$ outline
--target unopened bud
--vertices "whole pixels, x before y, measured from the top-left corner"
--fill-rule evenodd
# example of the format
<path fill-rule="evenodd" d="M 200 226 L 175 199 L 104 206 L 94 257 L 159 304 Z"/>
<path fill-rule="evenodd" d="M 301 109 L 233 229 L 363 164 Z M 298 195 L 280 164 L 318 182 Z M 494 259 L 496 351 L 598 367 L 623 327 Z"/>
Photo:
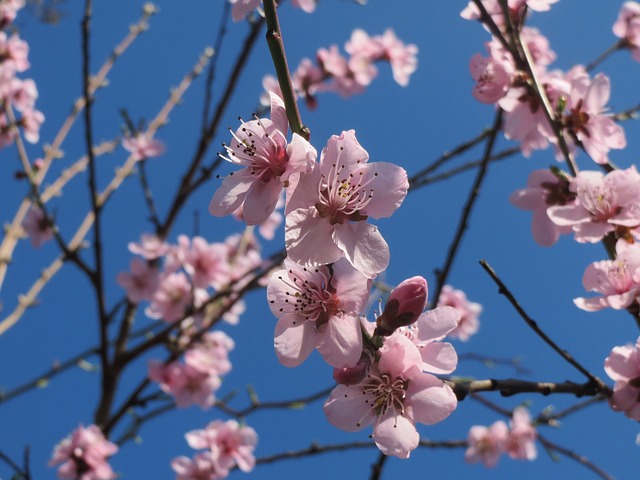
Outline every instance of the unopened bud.
<path fill-rule="evenodd" d="M 403 326 L 407 326 L 415 322 L 426 307 L 428 292 L 427 280 L 420 276 L 416 276 L 402 282 L 395 288 L 391 292 L 382 314 L 376 318 L 376 328 L 373 335 L 387 336 L 391 335 L 396 329 Z"/>

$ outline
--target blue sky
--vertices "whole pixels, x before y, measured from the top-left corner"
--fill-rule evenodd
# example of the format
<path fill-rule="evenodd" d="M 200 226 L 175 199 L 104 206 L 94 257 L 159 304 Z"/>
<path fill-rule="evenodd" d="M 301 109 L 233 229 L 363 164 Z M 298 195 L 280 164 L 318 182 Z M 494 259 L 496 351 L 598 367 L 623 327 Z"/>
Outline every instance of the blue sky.
<path fill-rule="evenodd" d="M 363 7 L 346 0 L 322 0 L 313 16 L 283 5 L 281 23 L 290 66 L 334 43 L 342 47 L 356 27 L 375 35 L 391 27 L 402 40 L 419 46 L 419 66 L 406 89 L 394 83 L 387 65 L 364 94 L 345 100 L 334 94 L 321 94 L 317 110 L 302 109 L 303 122 L 311 128 L 313 145 L 320 151 L 329 136 L 353 128 L 372 161 L 393 161 L 412 173 L 491 124 L 494 110 L 473 100 L 467 62 L 490 37 L 480 26 L 458 17 L 466 2 L 371 1 Z M 531 372 L 524 380 L 583 382 L 579 374 L 547 347 L 524 325 L 477 262 L 486 259 L 548 334 L 597 376 L 606 377 L 601 365 L 613 346 L 634 342 L 639 334 L 630 316 L 622 312 L 583 313 L 571 301 L 584 293 L 580 280 L 587 264 L 606 257 L 600 245 L 579 245 L 567 236 L 551 249 L 537 246 L 530 235 L 530 215 L 509 206 L 508 195 L 525 185 L 529 171 L 557 164 L 549 149 L 527 159 L 518 155 L 492 165 L 448 282 L 484 306 L 480 332 L 467 343 L 454 342 L 458 352 L 519 359 Z M 214 44 L 223 0 L 160 1 L 150 27 L 118 61 L 94 105 L 95 139 L 104 141 L 120 135 L 120 108 L 126 108 L 133 120 L 151 119 L 206 46 Z M 69 265 L 45 290 L 17 326 L 0 338 L 0 385 L 8 390 L 48 369 L 54 360 L 63 361 L 97 342 L 94 298 L 80 271 Z M 0 405 L 0 450 L 17 461 L 29 444 L 33 478 L 54 478 L 54 470 L 46 467 L 53 445 L 81 423 L 91 423 L 100 375 L 73 368 L 46 387 Z M 474 174 L 469 172 L 412 192 L 392 218 L 377 222 L 392 252 L 385 280 L 392 285 L 416 274 L 434 282 L 434 269 L 441 267 Z M 285 400 L 308 395 L 331 385 L 331 370 L 315 355 L 297 370 L 279 366 L 271 345 L 275 320 L 267 308 L 264 292 L 250 293 L 240 325 L 223 327 L 237 341 L 231 359 L 235 369 L 225 377 L 219 398 L 235 392 L 232 405 L 240 409 L 248 404 L 246 385 L 251 385 L 261 400 Z M 36 80 L 40 96 L 36 105 L 46 114 L 39 145 L 28 147 L 34 159 L 52 139 L 81 90 L 81 2 L 65 2 L 63 20 L 56 26 L 44 25 L 24 11 L 16 23 L 30 46 L 31 69 L 24 75 Z M 627 478 L 640 467 L 640 455 L 634 441 L 640 427 L 601 403 L 562 421 L 560 427 L 540 429 L 548 439 L 583 454 L 617 478 Z M 559 58 L 552 66 L 566 70 L 576 63 L 588 63 L 617 40 L 610 31 L 621 2 L 582 2 L 562 0 L 549 13 L 533 14 L 530 23 L 548 37 Z M 567 458 L 555 461 L 540 448 L 536 462 L 517 462 L 504 457 L 495 470 L 463 463 L 463 451 L 416 450 L 409 461 L 390 459 L 385 468 L 385 478 L 426 475 L 442 478 L 530 478 L 551 477 L 590 478 L 590 472 Z M 127 443 L 111 463 L 126 478 L 174 478 L 168 463 L 176 455 L 192 455 L 182 434 L 223 416 L 223 412 L 194 408 L 171 412 L 141 429 L 141 444 Z M 367 439 L 368 431 L 350 435 L 327 424 L 320 401 L 300 410 L 256 412 L 246 420 L 260 435 L 257 457 L 305 447 Z M 167 144 L 167 154 L 148 163 L 150 179 L 161 215 L 167 208 L 199 133 L 204 83 L 202 78 L 195 82 L 158 136 Z M 128 268 L 131 256 L 125 245 L 151 229 L 137 182 L 127 181 L 105 211 L 107 279 Z M 258 467 L 251 475 L 234 472 L 231 478 L 366 478 L 378 452 L 370 449 L 329 454 Z M 225 126 L 237 127 L 237 116 L 248 118 L 256 108 L 263 75 L 273 72 L 265 41 L 260 41 L 252 53 L 207 159 L 214 159 L 216 146 L 229 139 Z M 140 13 L 139 1 L 95 2 L 91 43 L 92 71 L 96 70 Z M 0 298 L 3 316 L 57 253 L 53 243 L 35 251 L 24 241 L 18 247 Z M 219 180 L 212 180 L 191 199 L 168 238 L 173 242 L 180 233 L 192 234 L 197 214 L 199 233 L 213 243 L 240 229 L 236 220 L 210 218 L 206 208 Z M 637 104 L 640 67 L 627 52 L 619 52 L 599 67 L 612 79 L 611 109 L 617 112 Z M 436 440 L 463 439 L 472 424 L 490 424 L 502 417 L 469 399 L 445 422 L 419 431 L 425 438 Z M 67 239 L 89 208 L 85 179 L 73 181 L 51 207 Z M 10 220 L 27 187 L 12 177 L 18 166 L 14 149 L 0 151 L 0 214 L 3 223 Z M 215 93 L 219 92 L 248 27 L 231 23 L 219 54 Z M 523 395 L 504 399 L 491 393 L 487 397 L 507 409 L 527 401 L 534 415 L 551 406 L 562 410 L 577 400 L 558 396 Z M 51 178 L 84 153 L 81 123 L 76 125 L 62 148 L 66 155 L 53 166 Z M 640 146 L 637 124 L 625 122 L 628 148 L 611 156 L 618 165 L 635 164 Z M 455 373 L 480 378 L 508 378 L 516 375 L 512 368 L 489 368 L 465 360 Z M 122 148 L 98 161 L 102 187 L 127 156 Z M 125 374 L 122 395 L 145 373 L 145 360 Z M 282 248 L 282 231 L 262 248 L 266 255 Z M 109 303 L 117 302 L 123 291 L 111 280 L 106 292 Z M 481 157 L 481 146 L 456 161 L 455 165 Z M 10 469 L 0 463 L 0 479 L 10 479 Z M 513 145 L 500 137 L 499 150 Z M 151 321 L 139 315 L 138 326 Z M 577 160 L 588 169 L 584 154 Z M 233 169 L 224 165 L 221 175 Z"/>

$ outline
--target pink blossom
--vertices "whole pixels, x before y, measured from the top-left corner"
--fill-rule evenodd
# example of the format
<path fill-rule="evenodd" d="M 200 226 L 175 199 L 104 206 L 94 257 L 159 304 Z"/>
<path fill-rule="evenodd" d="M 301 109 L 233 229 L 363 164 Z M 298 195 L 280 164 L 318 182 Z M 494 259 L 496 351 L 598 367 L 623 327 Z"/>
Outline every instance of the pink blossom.
<path fill-rule="evenodd" d="M 477 425 L 471 427 L 467 439 L 469 446 L 465 453 L 465 461 L 470 463 L 481 462 L 487 467 L 495 467 L 501 454 L 505 452 L 508 433 L 508 428 L 505 422 L 501 421 L 497 421 L 488 427 Z"/>
<path fill-rule="evenodd" d="M 277 78 L 272 75 L 265 75 L 262 80 L 262 84 L 264 91 L 260 96 L 260 102 L 261 106 L 266 107 L 270 107 L 271 103 L 271 91 L 282 99 L 283 97 Z"/>
<path fill-rule="evenodd" d="M 28 60 L 29 47 L 26 41 L 20 39 L 18 35 L 14 34 L 7 38 L 6 32 L 0 31 L 0 78 L 3 77 L 7 78 L 12 76 L 16 72 L 23 72 L 30 68 L 30 64 Z"/>
<path fill-rule="evenodd" d="M 27 214 L 22 224 L 22 228 L 29 238 L 33 247 L 38 248 L 53 238 L 54 234 L 53 228 L 49 220 L 38 206 L 32 205 Z"/>
<path fill-rule="evenodd" d="M 202 372 L 205 372 L 211 375 L 224 375 L 230 372 L 232 367 L 228 357 L 229 352 L 235 348 L 235 342 L 226 334 L 219 330 L 212 332 L 208 332 L 203 335 L 202 339 L 194 344 L 185 353 L 185 363 Z"/>
<path fill-rule="evenodd" d="M 148 234 L 142 234 L 140 243 L 136 243 L 132 242 L 128 243 L 128 248 L 130 252 L 139 255 L 148 260 L 154 260 L 163 256 L 168 252 L 170 248 L 168 244 L 154 235 Z"/>
<path fill-rule="evenodd" d="M 233 5 L 231 12 L 233 21 L 237 22 L 243 20 L 247 15 L 260 6 L 262 0 L 228 0 Z"/>
<path fill-rule="evenodd" d="M 171 465 L 173 469 L 177 474 L 176 480 L 218 480 L 228 477 L 229 470 L 220 465 L 218 461 L 218 455 L 209 451 L 197 453 L 192 459 L 184 456 L 178 457 L 171 461 Z"/>
<path fill-rule="evenodd" d="M 212 198 L 209 208 L 210 213 L 216 216 L 223 216 L 233 212 L 242 204 L 244 217 L 249 225 L 262 224 L 275 209 L 281 192 L 288 185 L 289 179 L 292 175 L 306 172 L 312 169 L 316 156 L 316 151 L 305 139 L 294 132 L 292 143 L 287 143 L 286 136 L 288 125 L 283 101 L 276 95 L 272 93 L 271 119 L 258 119 L 243 123 L 234 135 L 230 146 L 225 146 L 228 154 L 227 161 L 246 167 L 226 177 Z"/>
<path fill-rule="evenodd" d="M 527 188 L 518 190 L 511 195 L 509 200 L 516 207 L 533 212 L 531 229 L 534 240 L 541 246 L 550 246 L 556 243 L 561 234 L 567 234 L 571 232 L 571 227 L 567 225 L 563 226 L 556 225 L 548 215 L 548 208 L 555 205 L 576 205 L 576 194 L 569 187 L 569 181 L 553 173 L 547 169 L 532 171 L 528 178 Z"/>
<path fill-rule="evenodd" d="M 317 105 L 317 101 L 314 96 L 317 92 L 325 77 L 321 69 L 315 65 L 313 63 L 309 58 L 304 58 L 301 62 L 292 76 L 292 82 L 297 95 L 303 97 L 309 109 L 314 109 Z"/>
<path fill-rule="evenodd" d="M 155 138 L 151 138 L 145 133 L 139 133 L 134 136 L 127 137 L 122 140 L 122 146 L 131 153 L 134 160 L 143 160 L 145 159 L 159 156 L 165 153 L 166 148 L 163 142 Z"/>
<path fill-rule="evenodd" d="M 292 0 L 292 4 L 293 6 L 301 9 L 306 13 L 313 13 L 315 10 L 317 2 L 317 0 Z"/>
<path fill-rule="evenodd" d="M 219 377 L 208 372 L 202 371 L 188 364 L 182 364 L 177 362 L 173 362 L 166 364 L 157 360 L 151 360 L 148 365 L 149 375 L 150 379 L 160 384 L 162 391 L 173 396 L 177 407 L 184 408 L 196 403 L 204 409 L 214 406 L 215 400 L 214 392 L 219 389 L 221 382 Z"/>
<path fill-rule="evenodd" d="M 390 163 L 367 163 L 369 156 L 355 138 L 355 131 L 351 130 L 331 137 L 322 153 L 320 161 L 311 172 L 302 177 L 286 208 L 285 241 L 288 255 L 299 265 L 316 266 L 332 263 L 343 257 L 368 278 L 372 278 L 387 267 L 389 260 L 389 248 L 376 227 L 366 222 L 368 217 L 379 218 L 388 217 L 400 206 L 408 190 L 408 182 L 405 170 Z"/>
<path fill-rule="evenodd" d="M 107 462 L 107 458 L 115 454 L 118 450 L 118 446 L 105 438 L 101 430 L 95 424 L 85 427 L 81 425 L 68 436 L 56 445 L 49 466 L 60 464 L 57 473 L 59 478 L 65 480 L 108 480 L 118 478 Z"/>
<path fill-rule="evenodd" d="M 571 181 L 570 190 L 576 194 L 577 202 L 573 204 L 552 206 L 547 211 L 550 218 L 557 226 L 571 226 L 575 234 L 575 239 L 582 243 L 588 242 L 593 243 L 599 242 L 607 233 L 615 230 L 619 227 L 625 227 L 632 228 L 640 225 L 640 175 L 634 166 L 624 170 L 615 170 L 605 175 L 597 171 L 581 171 Z"/>
<path fill-rule="evenodd" d="M 379 350 L 380 360 L 372 366 L 368 376 L 358 385 L 338 385 L 325 403 L 324 410 L 330 423 L 339 428 L 348 431 L 357 431 L 373 423 L 373 439 L 382 453 L 407 459 L 411 451 L 418 446 L 419 435 L 414 424 L 421 423 L 429 425 L 442 421 L 451 414 L 457 405 L 457 400 L 452 390 L 436 377 L 421 371 L 420 366 L 422 361 L 418 347 L 402 334 L 394 334 L 386 339 L 383 347 Z"/>
<path fill-rule="evenodd" d="M 567 104 L 567 112 L 563 118 L 563 122 L 574 138 L 578 140 L 592 159 L 599 164 L 605 164 L 609 163 L 608 154 L 610 149 L 622 149 L 626 147 L 626 139 L 624 131 L 607 113 L 607 104 L 610 94 L 610 81 L 606 75 L 599 73 L 592 79 L 582 66 L 577 66 L 567 73 L 567 78 L 571 84 L 571 89 Z"/>
<path fill-rule="evenodd" d="M 189 275 L 193 284 L 197 288 L 205 288 L 212 286 L 217 289 L 221 288 L 228 280 L 229 276 L 228 251 L 227 247 L 222 243 L 214 243 L 210 244 L 203 237 L 197 236 L 190 239 L 185 235 L 180 235 L 178 239 L 178 246 L 177 248 L 181 250 L 180 257 L 185 270 Z"/>
<path fill-rule="evenodd" d="M 534 460 L 537 456 L 535 441 L 537 437 L 537 430 L 531 423 L 531 418 L 528 410 L 524 407 L 518 407 L 513 411 L 510 423 L 510 429 L 506 443 L 506 451 L 512 459 L 519 459 Z"/>
<path fill-rule="evenodd" d="M 352 64 L 344 57 L 340 53 L 337 45 L 333 45 L 328 49 L 321 48 L 317 51 L 317 59 L 321 68 L 324 73 L 323 77 L 327 77 L 331 79 L 330 84 L 320 84 L 316 86 L 316 90 L 330 90 L 335 91 L 340 94 L 343 98 L 348 98 L 356 94 L 362 93 L 364 89 L 371 81 L 375 76 L 377 72 L 375 68 L 366 58 L 360 57 L 358 62 L 355 58 Z M 350 65 L 354 67 L 356 71 L 351 70 Z"/>
<path fill-rule="evenodd" d="M 540 12 L 548 11 L 551 5 L 559 0 L 508 0 L 508 5 L 511 17 L 519 18 L 521 9 L 526 5 L 529 9 Z M 504 26 L 504 18 L 499 0 L 483 0 L 482 2 L 489 14 L 499 27 Z M 459 15 L 463 18 L 470 20 L 477 20 L 481 18 L 480 11 L 472 0 L 468 4 Z"/>
<path fill-rule="evenodd" d="M 193 304 L 192 286 L 184 273 L 180 272 L 166 274 L 161 276 L 159 285 L 153 296 L 151 304 L 145 310 L 145 314 L 151 318 L 156 319 L 161 319 L 167 322 L 173 322 L 185 316 L 188 307 Z"/>
<path fill-rule="evenodd" d="M 396 37 L 393 29 L 387 29 L 379 40 L 383 49 L 384 53 L 382 58 L 387 59 L 390 63 L 394 80 L 401 86 L 408 86 L 410 75 L 414 73 L 417 68 L 417 59 L 418 47 L 413 44 L 405 44 Z"/>
<path fill-rule="evenodd" d="M 478 303 L 472 302 L 468 300 L 465 293 L 461 290 L 455 289 L 449 285 L 444 285 L 438 300 L 438 306 L 449 306 L 455 308 L 460 314 L 460 320 L 455 328 L 446 335 L 452 338 L 456 338 L 462 341 L 466 341 L 479 330 L 479 321 L 478 317 L 482 311 L 482 306 Z"/>
<path fill-rule="evenodd" d="M 332 270 L 325 266 L 309 268 L 299 266 L 286 258 L 284 262 L 285 269 L 273 273 L 267 287 L 267 295 L 272 313 L 278 318 L 275 333 L 274 346 L 280 362 L 286 366 L 292 367 L 301 364 L 313 350 L 317 349 L 327 363 L 337 368 L 353 367 L 359 359 L 362 351 L 362 339 L 359 315 L 366 307 L 370 284 L 368 280 L 345 260 L 340 260 L 333 264 Z"/>
<path fill-rule="evenodd" d="M 383 311 L 376 319 L 376 325 L 375 335 L 390 336 L 398 327 L 408 326 L 416 321 L 425 308 L 427 302 L 428 290 L 426 279 L 420 276 L 416 276 L 405 280 L 393 289 L 388 298 Z"/>
<path fill-rule="evenodd" d="M 477 82 L 472 91 L 473 96 L 479 101 L 483 103 L 491 104 L 495 103 L 503 97 L 510 87 L 513 70 L 511 63 L 500 62 L 491 57 L 484 57 L 480 54 L 476 54 L 471 60 L 469 66 L 470 72 L 474 81 Z"/>
<path fill-rule="evenodd" d="M 45 119 L 44 114 L 38 110 L 32 109 L 27 109 L 22 112 L 22 117 L 19 122 L 23 129 L 24 138 L 30 143 L 34 144 L 39 141 L 39 134 L 40 128 Z"/>
<path fill-rule="evenodd" d="M 604 367 L 607 374 L 615 382 L 613 395 L 609 399 L 611 407 L 615 410 L 624 412 L 626 416 L 636 421 L 640 421 L 640 338 L 638 338 L 635 345 L 628 344 L 623 346 L 618 346 L 614 347 L 608 357 L 606 358 Z"/>
<path fill-rule="evenodd" d="M 216 460 L 217 464 L 229 469 L 237 465 L 243 472 L 249 472 L 255 467 L 255 459 L 253 454 L 258 438 L 257 434 L 254 429 L 248 426 L 239 424 L 234 420 L 223 421 L 217 420 L 212 422 L 204 429 L 188 432 L 185 436 L 190 446 L 195 449 L 208 449 L 217 456 Z"/>
<path fill-rule="evenodd" d="M 22 80 L 15 77 L 4 85 L 6 91 L 4 91 L 2 85 L 0 85 L 0 96 L 9 99 L 15 109 L 21 112 L 34 109 L 36 99 L 38 98 L 38 91 L 35 82 L 31 79 Z"/>
<path fill-rule="evenodd" d="M 25 4 L 25 0 L 2 0 L 0 3 L 0 28 L 4 28 L 4 27 L 14 21 L 17 15 L 17 11 L 23 8 Z"/>
<path fill-rule="evenodd" d="M 596 292 L 602 295 L 600 296 L 589 298 L 577 298 L 573 301 L 579 308 L 589 311 L 597 311 L 607 307 L 615 309 L 623 309 L 629 307 L 637 298 L 640 293 L 640 244 L 636 243 L 630 244 L 621 239 L 616 243 L 616 258 L 612 260 L 605 260 L 593 263 L 586 268 L 583 278 L 583 284 L 586 290 Z"/>
<path fill-rule="evenodd" d="M 130 266 L 131 273 L 125 272 L 119 273 L 116 278 L 117 283 L 126 290 L 127 298 L 133 303 L 138 303 L 144 300 L 151 300 L 159 285 L 159 272 L 156 267 L 140 259 L 136 258 L 131 261 Z"/>
<path fill-rule="evenodd" d="M 630 49 L 634 60 L 640 61 L 640 3 L 633 1 L 627 1 L 622 5 L 617 19 L 612 28 L 614 34 L 625 41 L 625 46 Z"/>

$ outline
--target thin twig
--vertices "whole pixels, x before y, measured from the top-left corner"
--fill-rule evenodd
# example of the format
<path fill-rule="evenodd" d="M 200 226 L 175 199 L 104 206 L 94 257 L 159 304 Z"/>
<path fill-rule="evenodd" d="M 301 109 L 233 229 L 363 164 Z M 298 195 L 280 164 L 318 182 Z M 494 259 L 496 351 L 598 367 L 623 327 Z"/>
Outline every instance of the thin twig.
<path fill-rule="evenodd" d="M 476 201 L 482 184 L 486 174 L 489 161 L 502 121 L 502 110 L 498 108 L 490 134 L 488 137 L 482 162 L 479 168 L 473 184 L 469 192 L 467 200 L 463 208 L 456 232 L 449 248 L 445 262 L 442 268 L 436 272 L 436 277 L 437 281 L 435 291 L 432 300 L 433 305 L 437 304 L 439 298 L 448 276 L 454 260 L 457 254 L 460 243 L 468 226 L 468 221 Z"/>
<path fill-rule="evenodd" d="M 479 261 L 483 268 L 490 276 L 499 288 L 499 293 L 505 296 L 521 317 L 534 332 L 555 351 L 571 365 L 586 377 L 591 385 L 595 392 L 610 396 L 612 392 L 608 386 L 603 383 L 600 379 L 592 374 L 574 359 L 567 351 L 562 349 L 544 332 L 540 328 L 537 324 L 524 310 L 520 305 L 511 292 L 501 280 L 496 273 L 485 260 Z"/>
<path fill-rule="evenodd" d="M 587 468 L 600 477 L 605 480 L 614 480 L 614 477 L 609 474 L 593 463 L 585 456 L 579 454 L 569 449 L 552 442 L 546 438 L 538 434 L 538 441 L 547 449 L 561 454 L 579 463 Z"/>

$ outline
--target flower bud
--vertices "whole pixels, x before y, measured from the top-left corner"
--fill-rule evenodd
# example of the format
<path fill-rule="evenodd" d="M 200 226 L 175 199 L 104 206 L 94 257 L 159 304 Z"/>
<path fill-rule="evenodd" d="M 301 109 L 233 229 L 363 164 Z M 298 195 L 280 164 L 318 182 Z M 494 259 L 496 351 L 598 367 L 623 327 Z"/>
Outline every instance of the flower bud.
<path fill-rule="evenodd" d="M 391 291 L 383 312 L 376 320 L 376 328 L 373 335 L 390 336 L 398 327 L 407 326 L 415 322 L 426 307 L 428 292 L 427 280 L 420 276 L 416 276 L 402 282 L 395 288 Z"/>

